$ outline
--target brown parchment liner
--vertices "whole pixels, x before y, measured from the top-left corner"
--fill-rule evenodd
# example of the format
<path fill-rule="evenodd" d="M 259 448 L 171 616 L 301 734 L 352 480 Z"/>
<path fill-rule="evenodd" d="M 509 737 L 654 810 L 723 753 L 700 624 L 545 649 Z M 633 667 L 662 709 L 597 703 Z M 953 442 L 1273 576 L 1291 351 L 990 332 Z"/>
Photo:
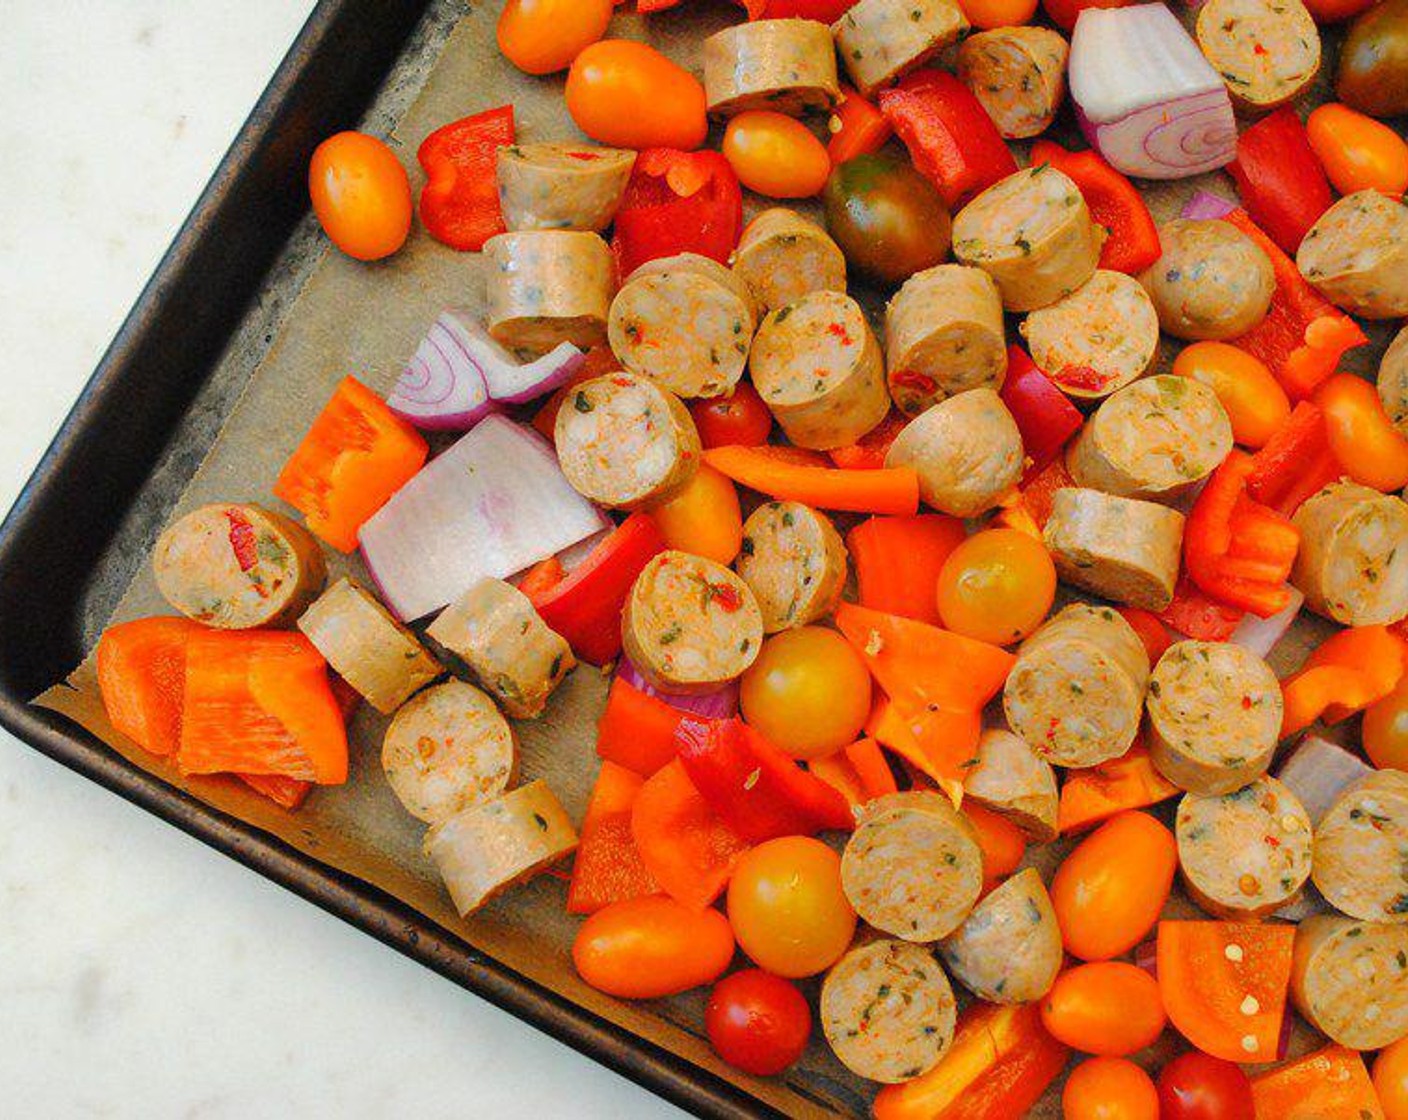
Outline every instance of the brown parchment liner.
<path fill-rule="evenodd" d="M 478 950 L 576 1004 L 725 1078 L 791 1116 L 865 1115 L 875 1088 L 841 1067 L 816 1029 L 806 1056 L 781 1078 L 752 1079 L 719 1062 L 702 1036 L 703 993 L 633 1004 L 605 997 L 579 982 L 568 950 L 579 921 L 564 912 L 565 883 L 547 875 L 497 900 L 467 922 L 457 917 L 420 845 L 424 828 L 400 807 L 382 775 L 378 754 L 386 720 L 363 704 L 352 725 L 351 773 L 346 786 L 315 790 L 302 810 L 286 813 L 231 779 L 180 777 L 173 766 L 142 751 L 111 728 L 99 699 L 91 656 L 66 680 L 35 701 L 71 717 L 136 766 L 330 867 L 386 891 Z M 435 242 L 416 224 L 404 249 L 388 261 L 367 265 L 328 250 L 312 270 L 244 391 L 171 516 L 206 502 L 251 500 L 279 505 L 270 492 L 277 473 L 342 375 L 353 373 L 378 392 L 387 389 L 437 313 L 445 306 L 482 307 L 480 255 L 456 253 Z M 417 191 L 423 179 L 413 155 L 422 138 L 441 124 L 508 101 L 515 105 L 519 138 L 528 142 L 579 136 L 564 109 L 561 77 L 533 80 L 506 64 L 496 49 L 493 29 L 499 5 L 475 4 L 449 37 L 417 100 L 401 118 L 392 139 Z M 606 680 L 591 666 L 581 666 L 559 690 L 541 720 L 518 722 L 524 780 L 544 777 L 578 821 L 597 770 L 593 728 L 605 698 Z M 698 74 L 698 42 L 741 15 L 726 3 L 699 4 L 650 19 L 617 15 L 610 34 L 649 41 Z M 1170 218 L 1199 185 L 1231 198 L 1231 185 L 1220 175 L 1174 184 L 1145 184 L 1157 218 Z M 148 564 L 126 590 L 112 621 L 171 612 L 155 588 Z M 1178 1048 L 1171 1027 L 1158 1046 L 1135 1057 L 1153 1070 Z M 1313 643 L 1303 639 L 1284 642 L 1273 660 L 1282 673 Z M 362 575 L 360 560 L 328 551 L 332 580 L 343 574 Z M 1036 1118 L 1060 1117 L 1059 1092 L 1053 1087 L 1031 1113 Z M 1047 876 L 1067 844 L 1028 854 Z M 1362 371 L 1374 368 L 1384 340 L 1379 330 L 1374 344 L 1353 363 Z M 1168 916 L 1202 916 L 1177 891 Z M 1301 1024 L 1291 1052 L 1310 1050 L 1319 1040 Z M 878 325 L 881 293 L 858 293 Z M 1324 78 L 1312 102 L 1325 100 Z M 815 981 L 804 985 L 815 1003 Z M 1318 635 L 1321 626 L 1297 624 Z"/>

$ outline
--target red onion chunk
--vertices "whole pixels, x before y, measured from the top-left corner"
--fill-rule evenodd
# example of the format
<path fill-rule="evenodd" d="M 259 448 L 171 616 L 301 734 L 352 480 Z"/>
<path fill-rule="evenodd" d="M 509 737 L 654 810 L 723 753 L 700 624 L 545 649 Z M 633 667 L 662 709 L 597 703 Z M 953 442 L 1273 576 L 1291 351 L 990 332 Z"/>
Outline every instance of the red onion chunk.
<path fill-rule="evenodd" d="M 507 577 L 607 527 L 610 521 L 593 505 L 571 488 L 561 471 L 552 448 L 534 432 L 500 416 L 490 416 L 427 465 L 363 526 L 359 535 L 362 555 L 389 608 L 405 622 L 420 618 L 448 604 L 479 579 Z"/>
<path fill-rule="evenodd" d="M 1251 613 L 1246 614 L 1227 640 L 1232 643 L 1240 645 L 1265 660 L 1291 627 L 1304 601 L 1303 593 L 1293 587 L 1289 587 L 1290 601 L 1282 611 L 1263 619 Z"/>
<path fill-rule="evenodd" d="M 467 319 L 452 312 L 444 312 L 437 318 L 387 397 L 388 408 L 420 429 L 435 431 L 467 431 L 487 415 L 498 410 L 490 398 L 483 367 L 474 352 L 476 336 L 483 332 Z"/>
<path fill-rule="evenodd" d="M 737 681 L 731 681 L 715 691 L 703 694 L 681 695 L 665 692 L 648 683 L 631 660 L 623 653 L 618 663 L 617 674 L 631 686 L 644 693 L 656 697 L 680 711 L 711 719 L 725 719 L 736 715 L 739 707 L 739 686 Z"/>
<path fill-rule="evenodd" d="M 1305 737 L 1278 768 L 1276 775 L 1301 801 L 1313 825 L 1317 824 L 1347 786 L 1374 772 L 1373 768 L 1348 750 L 1321 737 L 1311 735 Z"/>
<path fill-rule="evenodd" d="M 1158 975 L 1157 962 L 1157 936 L 1153 936 L 1139 943 L 1133 951 L 1133 963 L 1138 967 L 1144 970 L 1156 979 Z"/>
<path fill-rule="evenodd" d="M 1220 196 L 1204 190 L 1198 190 L 1189 199 L 1180 212 L 1180 218 L 1195 220 L 1212 220 L 1224 218 L 1236 208 L 1236 204 L 1224 199 Z"/>

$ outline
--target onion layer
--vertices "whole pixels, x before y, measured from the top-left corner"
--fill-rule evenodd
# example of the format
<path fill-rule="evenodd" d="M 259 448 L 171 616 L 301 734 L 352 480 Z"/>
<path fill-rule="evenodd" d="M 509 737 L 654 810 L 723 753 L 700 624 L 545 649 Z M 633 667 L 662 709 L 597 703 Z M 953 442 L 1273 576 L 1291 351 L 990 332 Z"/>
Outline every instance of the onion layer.
<path fill-rule="evenodd" d="M 665 692 L 648 683 L 628 656 L 623 653 L 617 666 L 617 675 L 637 690 L 658 698 L 678 710 L 709 719 L 724 719 L 736 715 L 739 707 L 739 685 L 737 680 L 731 681 L 714 691 L 701 694 L 682 695 Z"/>

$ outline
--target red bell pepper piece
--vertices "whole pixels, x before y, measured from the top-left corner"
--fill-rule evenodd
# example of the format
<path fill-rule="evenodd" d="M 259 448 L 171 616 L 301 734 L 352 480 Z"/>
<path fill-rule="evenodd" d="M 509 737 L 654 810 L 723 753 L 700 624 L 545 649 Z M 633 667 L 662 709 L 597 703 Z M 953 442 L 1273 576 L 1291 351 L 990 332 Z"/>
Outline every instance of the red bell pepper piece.
<path fill-rule="evenodd" d="M 1308 498 L 1338 478 L 1342 470 L 1330 448 L 1324 417 L 1318 406 L 1307 400 L 1297 404 L 1287 419 L 1262 448 L 1253 455 L 1253 469 L 1247 480 L 1247 492 L 1255 500 L 1288 517 Z"/>
<path fill-rule="evenodd" d="M 639 774 L 607 761 L 602 764 L 584 816 L 569 887 L 566 910 L 573 914 L 590 914 L 611 903 L 659 893 L 660 887 L 643 862 L 631 833 L 631 812 L 645 780 Z"/>
<path fill-rule="evenodd" d="M 738 244 L 743 224 L 741 187 L 730 163 L 718 152 L 705 150 L 690 152 L 661 148 L 645 149 L 638 156 L 614 221 L 613 247 L 622 278 L 647 261 L 684 252 L 694 252 L 725 264 Z"/>
<path fill-rule="evenodd" d="M 676 730 L 675 743 L 679 759 L 695 788 L 724 823 L 746 841 L 756 843 L 783 836 L 812 835 L 825 829 L 851 829 L 855 821 L 848 802 L 835 788 L 803 769 L 759 733 L 738 719 L 708 720 L 685 718 Z"/>
<path fill-rule="evenodd" d="M 1064 457 L 1057 455 L 1044 468 L 1025 477 L 1020 490 L 1022 504 L 1030 515 L 1039 530 L 1044 528 L 1052 510 L 1054 495 L 1057 490 L 1077 485 L 1065 465 Z"/>
<path fill-rule="evenodd" d="M 684 714 L 663 700 L 637 689 L 618 675 L 612 682 L 605 710 L 598 721 L 596 749 L 599 757 L 643 776 L 650 776 L 676 758 L 674 735 Z"/>
<path fill-rule="evenodd" d="M 1268 314 L 1256 328 L 1232 342 L 1256 356 L 1267 365 L 1294 403 L 1309 396 L 1319 384 L 1335 372 L 1344 351 L 1369 341 L 1355 321 L 1323 298 L 1301 277 L 1295 262 L 1241 209 L 1228 213 L 1225 218 L 1259 245 L 1271 260 L 1277 284 Z"/>
<path fill-rule="evenodd" d="M 741 0 L 750 13 L 749 19 L 806 18 L 829 24 L 833 23 L 855 4 L 858 0 Z M 756 8 L 759 14 L 753 14 Z"/>
<path fill-rule="evenodd" d="M 1140 608 L 1128 606 L 1120 606 L 1115 609 L 1125 620 L 1135 632 L 1144 646 L 1151 665 L 1155 665 L 1172 642 L 1164 625 L 1157 614 Z"/>
<path fill-rule="evenodd" d="M 678 758 L 659 770 L 641 788 L 632 807 L 631 832 L 645 867 L 666 893 L 682 904 L 701 910 L 711 905 L 727 884 L 737 862 L 750 846 L 716 815 L 693 785 Z"/>
<path fill-rule="evenodd" d="M 936 185 L 950 209 L 955 209 L 997 181 L 1018 171 L 1015 159 L 985 109 L 970 90 L 954 74 L 934 69 L 922 69 L 909 74 L 897 86 L 878 93 L 879 106 L 908 150 L 915 167 Z"/>
<path fill-rule="evenodd" d="M 1237 139 L 1237 157 L 1227 168 L 1235 182 L 1245 211 L 1285 253 L 1294 255 L 1307 232 L 1332 203 L 1331 188 L 1322 167 L 1310 145 L 1300 117 L 1292 107 L 1286 105 L 1243 130 Z"/>
<path fill-rule="evenodd" d="M 1168 607 L 1156 615 L 1163 624 L 1185 637 L 1203 641 L 1221 642 L 1227 640 L 1245 616 L 1245 611 L 1228 605 L 1206 594 L 1184 574 L 1177 582 L 1173 599 Z"/>
<path fill-rule="evenodd" d="M 1125 176 L 1110 165 L 1095 151 L 1071 152 L 1050 140 L 1042 139 L 1034 144 L 1031 153 L 1031 165 L 1047 164 L 1067 175 L 1079 188 L 1094 221 L 1109 232 L 1100 254 L 1099 267 L 1133 275 L 1152 265 L 1162 255 L 1157 226 L 1140 192 Z"/>
<path fill-rule="evenodd" d="M 515 142 L 513 105 L 506 105 L 447 124 L 428 135 L 417 150 L 417 158 L 429 179 L 422 191 L 419 207 L 420 218 L 430 236 L 459 251 L 478 251 L 489 238 L 505 230 L 497 192 L 496 149 Z"/>
<path fill-rule="evenodd" d="M 621 649 L 620 613 L 633 582 L 651 558 L 665 549 L 664 539 L 648 514 L 637 512 L 626 519 L 591 551 L 585 560 L 556 583 L 548 587 L 530 586 L 525 593 L 548 626 L 564 637 L 580 659 L 599 666 L 614 658 Z"/>
<path fill-rule="evenodd" d="M 1247 481 L 1255 466 L 1250 456 L 1235 449 L 1209 479 L 1189 514 L 1184 535 L 1184 558 L 1187 574 L 1200 589 L 1221 602 L 1267 618 L 1285 608 L 1291 597 L 1285 583 L 1299 547 L 1299 532 L 1288 519 L 1247 496 Z"/>
<path fill-rule="evenodd" d="M 967 536 L 963 520 L 943 514 L 928 513 L 909 516 L 874 516 L 851 529 L 846 537 L 861 606 L 940 626 L 936 594 L 937 580 L 947 558 Z"/>
<path fill-rule="evenodd" d="M 842 469 L 883 469 L 889 449 L 909 420 L 896 410 L 892 409 L 880 423 L 853 444 L 829 450 L 826 453 L 836 467 Z"/>
<path fill-rule="evenodd" d="M 869 154 L 879 151 L 893 133 L 893 126 L 874 104 L 864 98 L 851 86 L 841 85 L 841 99 L 835 107 L 830 122 L 831 135 L 828 144 L 828 153 L 833 167 L 864 154 Z"/>
<path fill-rule="evenodd" d="M 1019 429 L 1028 464 L 1022 480 L 1029 480 L 1060 454 L 1061 450 L 1083 423 L 1082 415 L 1048 376 L 1037 367 L 1027 353 L 1019 346 L 1012 344 L 1007 349 L 1008 361 L 1007 372 L 1000 394 Z"/>

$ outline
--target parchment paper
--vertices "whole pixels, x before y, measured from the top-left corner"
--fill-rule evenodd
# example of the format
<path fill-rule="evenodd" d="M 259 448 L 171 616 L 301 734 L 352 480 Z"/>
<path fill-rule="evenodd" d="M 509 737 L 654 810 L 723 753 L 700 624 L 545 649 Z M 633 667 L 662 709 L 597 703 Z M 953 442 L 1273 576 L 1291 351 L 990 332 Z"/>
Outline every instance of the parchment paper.
<path fill-rule="evenodd" d="M 727 1078 L 792 1116 L 867 1114 L 874 1088 L 839 1065 L 817 1031 L 805 1058 L 780 1079 L 750 1079 L 716 1060 L 702 1036 L 703 993 L 635 1005 L 603 997 L 577 980 L 568 950 L 579 921 L 564 914 L 564 883 L 546 875 L 500 899 L 466 922 L 456 916 L 420 846 L 424 828 L 403 811 L 386 784 L 378 759 L 385 719 L 363 704 L 352 726 L 351 776 L 346 786 L 316 790 L 301 811 L 286 813 L 231 779 L 181 779 L 172 766 L 145 753 L 111 729 L 99 698 L 90 659 L 35 702 L 70 716 L 136 766 L 336 869 L 385 890 L 483 953 L 577 1004 Z M 351 372 L 378 392 L 387 389 L 437 313 L 446 305 L 481 306 L 480 257 L 451 251 L 430 239 L 417 224 L 403 250 L 389 261 L 368 266 L 326 249 L 308 267 L 293 259 L 279 268 L 243 332 L 269 331 L 265 343 L 231 351 L 214 385 L 248 383 L 233 409 L 217 395 L 186 429 L 164 468 L 177 473 L 204 457 L 173 510 L 146 509 L 151 519 L 137 535 L 148 548 L 159 522 L 205 502 L 250 500 L 270 503 L 274 477 L 340 378 Z M 562 79 L 528 79 L 499 57 L 492 34 L 498 4 L 475 4 L 448 36 L 433 68 L 404 67 L 395 80 L 405 85 L 426 78 L 418 96 L 396 119 L 406 96 L 389 96 L 369 117 L 366 127 L 375 132 L 396 120 L 392 140 L 418 189 L 423 180 L 413 154 L 424 135 L 450 120 L 512 101 L 522 141 L 561 139 L 578 136 L 562 104 Z M 593 727 L 604 702 L 607 681 L 595 669 L 583 665 L 558 691 L 540 721 L 519 722 L 524 779 L 544 777 L 578 821 L 597 769 Z M 650 41 L 698 74 L 700 39 L 740 16 L 732 4 L 701 2 L 649 19 L 618 15 L 611 34 Z M 168 612 L 145 562 L 116 607 L 112 621 Z M 1192 189 L 1202 186 L 1232 198 L 1230 183 L 1217 175 L 1154 190 L 1156 218 L 1172 217 Z M 1284 642 L 1276 667 L 1283 672 L 1302 656 L 1305 642 Z M 1157 1048 L 1139 1058 L 1154 1067 L 1177 1047 L 1171 1029 Z M 361 573 L 358 560 L 328 552 L 333 576 Z M 1058 1118 L 1060 1097 L 1054 1088 L 1031 1115 Z M 878 326 L 882 293 L 858 292 Z M 1063 850 L 1049 848 L 1032 855 L 1047 873 Z M 437 4 L 435 19 L 463 14 L 463 4 Z M 1170 915 L 1197 916 L 1190 903 L 1175 898 Z M 1372 369 L 1383 341 L 1355 363 Z M 1313 1037 L 1302 1029 L 1295 1050 L 1309 1049 Z M 804 985 L 814 1002 L 816 982 Z"/>

